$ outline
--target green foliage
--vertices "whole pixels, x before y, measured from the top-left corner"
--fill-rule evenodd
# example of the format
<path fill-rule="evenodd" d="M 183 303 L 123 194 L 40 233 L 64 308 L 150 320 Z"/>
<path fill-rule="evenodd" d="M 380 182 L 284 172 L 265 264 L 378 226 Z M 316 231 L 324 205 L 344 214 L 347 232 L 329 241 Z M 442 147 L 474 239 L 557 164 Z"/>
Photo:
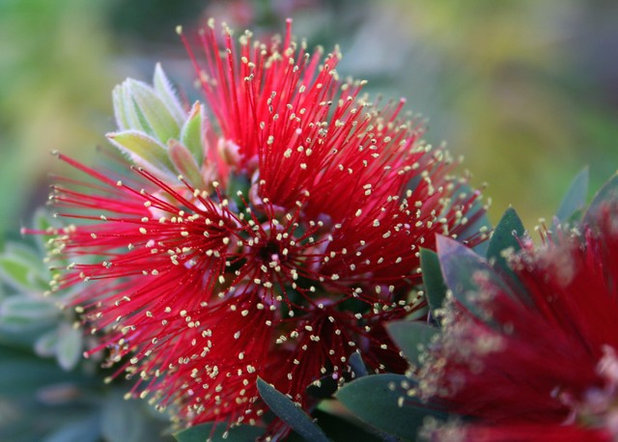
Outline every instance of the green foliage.
<path fill-rule="evenodd" d="M 441 307 L 446 296 L 447 287 L 444 282 L 437 254 L 432 250 L 421 248 L 420 255 L 420 260 L 426 299 L 433 316 L 435 317 L 435 311 Z"/>
<path fill-rule="evenodd" d="M 589 177 L 589 168 L 585 167 L 573 180 L 570 186 L 562 200 L 555 216 L 561 222 L 568 222 L 574 218 L 577 214 L 583 210 L 586 205 L 586 200 L 588 191 Z"/>
<path fill-rule="evenodd" d="M 204 157 L 204 148 L 203 144 L 204 128 L 206 118 L 202 106 L 199 102 L 195 102 L 181 130 L 180 137 L 181 142 L 192 154 L 198 164 L 202 164 Z"/>
<path fill-rule="evenodd" d="M 356 377 L 360 377 L 368 375 L 368 372 L 366 367 L 359 352 L 353 352 L 348 359 L 348 362 L 353 372 Z"/>
<path fill-rule="evenodd" d="M 186 115 L 182 110 L 182 106 L 169 87 L 164 86 L 169 83 L 161 68 L 158 64 L 155 74 L 159 88 L 155 89 L 144 83 L 130 78 L 114 88 L 113 93 L 114 112 L 120 130 L 136 130 L 144 133 L 164 143 L 173 138 L 178 138 L 180 131 L 180 127 Z"/>
<path fill-rule="evenodd" d="M 257 385 L 260 396 L 269 407 L 272 412 L 306 440 L 310 441 L 327 442 L 328 440 L 326 436 L 320 428 L 312 421 L 310 417 L 288 398 L 262 379 L 258 378 Z"/>
<path fill-rule="evenodd" d="M 438 328 L 424 322 L 404 320 L 388 323 L 387 330 L 397 345 L 403 352 L 409 362 L 418 367 L 421 363 L 421 356 L 431 343 L 434 338 L 439 332 Z"/>
<path fill-rule="evenodd" d="M 524 234 L 525 230 L 523 225 L 519 217 L 513 208 L 507 209 L 497 225 L 489 242 L 487 253 L 487 258 L 489 262 L 507 272 L 510 272 L 504 253 L 511 253 L 515 252 L 521 248 L 518 239 Z"/>
<path fill-rule="evenodd" d="M 202 189 L 206 187 L 199 167 L 192 153 L 181 143 L 175 140 L 170 140 L 168 143 L 169 156 L 177 171 L 181 173 L 195 188 Z"/>
<path fill-rule="evenodd" d="M 377 430 L 388 435 L 412 441 L 416 439 L 417 432 L 427 415 L 443 416 L 439 413 L 430 411 L 418 400 L 413 397 L 408 397 L 407 392 L 413 385 L 414 381 L 404 375 L 388 374 L 381 374 L 363 377 L 344 386 L 338 391 L 336 396 L 353 415 Z"/>
<path fill-rule="evenodd" d="M 167 439 L 164 432 L 166 424 L 162 416 L 155 416 L 142 401 L 125 401 L 121 398 L 128 386 L 112 386 L 102 389 L 102 377 L 86 370 L 67 372 L 52 361 L 42 359 L 27 351 L 0 344 L 0 408 L 3 412 L 0 416 L 0 440 L 16 442 L 41 440 L 64 442 L 69 441 L 104 440 L 110 442 L 143 442 Z"/>
<path fill-rule="evenodd" d="M 21 243 L 8 243 L 0 257 L 0 281 L 5 283 L 12 289 L 7 296 L 0 300 L 0 334 L 8 332 L 19 335 L 28 336 L 30 346 L 40 357 L 55 357 L 63 370 L 71 370 L 78 364 L 83 348 L 82 332 L 73 328 L 74 316 L 71 311 L 62 308 L 62 299 L 69 294 L 61 291 L 50 291 L 49 281 L 53 274 L 43 265 L 43 258 L 46 252 L 46 241 L 37 241 L 37 248 Z M 34 219 L 34 228 L 45 231 L 56 224 L 52 219 L 39 210 Z"/>
<path fill-rule="evenodd" d="M 583 217 L 583 223 L 591 223 L 593 214 L 597 211 L 608 201 L 618 201 L 618 171 L 604 184 L 594 197 Z"/>
<path fill-rule="evenodd" d="M 502 279 L 488 262 L 471 250 L 460 243 L 449 238 L 440 236 L 437 241 L 438 253 L 443 275 L 446 284 L 453 294 L 454 298 L 468 310 L 479 318 L 483 320 L 484 316 L 477 306 L 476 299 L 478 295 L 478 285 L 477 281 L 479 278 L 490 280 L 495 283 L 497 287 L 503 287 L 508 294 L 509 290 Z"/>

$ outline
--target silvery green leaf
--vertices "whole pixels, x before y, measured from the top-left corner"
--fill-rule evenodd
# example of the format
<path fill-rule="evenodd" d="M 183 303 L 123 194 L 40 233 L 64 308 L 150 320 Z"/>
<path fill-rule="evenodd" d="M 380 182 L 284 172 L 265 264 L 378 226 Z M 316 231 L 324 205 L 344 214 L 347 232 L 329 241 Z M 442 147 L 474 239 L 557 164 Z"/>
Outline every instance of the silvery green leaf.
<path fill-rule="evenodd" d="M 58 340 L 56 350 L 56 355 L 59 365 L 65 370 L 71 370 L 79 362 L 82 351 L 82 330 L 74 328 L 68 323 L 62 323 L 58 331 Z"/>
<path fill-rule="evenodd" d="M 9 280 L 4 280 L 15 288 L 26 290 L 31 289 L 37 291 L 43 291 L 48 288 L 50 275 L 48 268 L 44 265 L 41 254 L 37 253 L 35 249 L 20 243 L 12 242 L 6 244 L 4 252 L 0 256 L 8 266 L 18 266 L 12 269 L 17 271 L 17 267 L 25 266 L 29 269 L 25 276 L 24 284 Z M 0 264 L 0 279 L 3 276 L 10 278 L 17 275 L 11 273 L 9 268 L 3 268 Z M 4 273 L 5 269 L 8 273 Z"/>
<path fill-rule="evenodd" d="M 129 157 L 136 165 L 141 166 L 153 172 L 159 172 L 159 174 L 175 176 L 173 165 L 168 157 L 167 149 L 155 139 L 141 132 L 135 130 L 123 131 L 125 132 L 108 133 L 107 137 L 110 141 L 113 144 Z"/>
<path fill-rule="evenodd" d="M 38 327 L 50 323 L 58 318 L 60 312 L 59 308 L 52 303 L 45 299 L 30 298 L 26 296 L 16 295 L 4 299 L 0 305 L 0 327 L 5 327 L 8 329 L 16 329 L 32 327 Z"/>
<path fill-rule="evenodd" d="M 203 124 L 204 126 L 205 117 L 202 105 L 199 102 L 195 102 L 181 130 L 180 136 L 180 140 L 184 146 L 186 146 L 193 155 L 199 165 L 202 164 L 204 157 Z"/>
<path fill-rule="evenodd" d="M 185 121 L 186 113 L 173 86 L 167 77 L 160 63 L 156 63 L 153 79 L 153 84 L 155 90 L 166 105 L 168 110 L 180 126 Z"/>
<path fill-rule="evenodd" d="M 172 138 L 178 138 L 180 131 L 180 125 L 167 108 L 166 104 L 157 94 L 154 89 L 149 86 L 145 83 L 131 79 L 127 79 L 125 83 L 128 92 L 134 103 L 136 112 L 142 123 L 142 127 L 148 134 L 165 143 Z"/>
<path fill-rule="evenodd" d="M 169 140 L 168 144 L 169 150 L 169 156 L 177 171 L 185 177 L 194 188 L 204 189 L 205 185 L 198 165 L 195 159 L 186 147 L 176 140 Z"/>
<path fill-rule="evenodd" d="M 50 357 L 55 355 L 57 347 L 58 341 L 58 329 L 53 330 L 48 332 L 41 335 L 36 341 L 34 345 L 34 349 L 37 355 L 44 357 Z"/>
<path fill-rule="evenodd" d="M 44 290 L 46 283 L 41 274 L 42 272 L 40 259 L 36 254 L 31 257 L 19 252 L 25 252 L 27 249 L 15 247 L 11 249 L 7 248 L 6 252 L 0 256 L 0 280 L 4 281 L 14 288 L 21 291 L 40 291 Z"/>
<path fill-rule="evenodd" d="M 132 129 L 142 129 L 131 124 L 131 119 L 129 114 L 132 110 L 133 102 L 124 98 L 128 96 L 125 91 L 125 86 L 124 83 L 114 87 L 112 94 L 112 99 L 117 128 L 122 131 Z"/>

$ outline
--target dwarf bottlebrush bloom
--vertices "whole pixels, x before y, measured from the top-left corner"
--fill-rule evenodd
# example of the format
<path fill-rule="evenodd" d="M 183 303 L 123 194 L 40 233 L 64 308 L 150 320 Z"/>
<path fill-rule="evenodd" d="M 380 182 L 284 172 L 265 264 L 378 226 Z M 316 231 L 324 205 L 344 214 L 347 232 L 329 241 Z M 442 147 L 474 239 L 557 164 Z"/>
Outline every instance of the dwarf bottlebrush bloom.
<path fill-rule="evenodd" d="M 508 258 L 514 277 L 501 276 L 489 271 L 479 271 L 471 276 L 479 288 L 467 294 L 466 307 L 458 303 L 446 312 L 442 337 L 431 346 L 426 363 L 420 375 L 420 394 L 471 420 L 466 425 L 450 424 L 428 432 L 437 440 L 615 440 L 618 436 L 618 289 L 618 201 L 610 201 L 596 205 L 577 232 L 559 231 L 538 248 L 528 240 L 522 239 L 522 251 Z M 458 246 L 445 240 L 438 245 L 441 254 L 448 254 Z"/>
<path fill-rule="evenodd" d="M 249 32 L 242 35 L 237 46 L 229 30 L 224 29 L 224 48 L 220 52 L 212 26 L 199 33 L 198 40 L 203 56 L 192 55 L 208 104 L 196 103 L 190 111 L 180 103 L 161 70 L 157 68 L 153 87 L 130 79 L 115 91 L 114 102 L 119 131 L 108 135 L 133 164 L 122 174 L 87 167 L 61 154 L 61 159 L 93 178 L 88 182 L 65 180 L 55 187 L 52 198 L 60 216 L 77 221 L 56 233 L 57 253 L 72 260 L 55 287 L 83 287 L 73 301 L 90 331 L 101 336 L 101 344 L 90 353 L 109 348 L 109 361 L 136 380 L 133 392 L 171 409 L 178 418 L 189 424 L 212 421 L 255 423 L 265 410 L 256 390 L 256 377 L 262 377 L 306 408 L 314 403 L 305 388 L 328 377 L 340 382 L 350 375 L 348 356 L 357 350 L 371 369 L 403 371 L 406 366 L 382 327 L 386 321 L 403 317 L 423 305 L 409 293 L 420 280 L 418 247 L 434 247 L 436 232 L 473 244 L 483 239 L 483 234 L 468 231 L 483 213 L 476 192 L 465 191 L 465 180 L 449 176 L 454 164 L 443 148 L 433 149 L 420 141 L 421 127 L 400 117 L 403 102 L 381 107 L 360 97 L 361 82 L 341 81 L 335 70 L 341 54 L 308 53 L 304 45 L 293 41 L 289 25 L 284 39 L 267 44 L 252 41 Z M 215 116 L 213 124 L 206 117 L 206 106 Z"/>

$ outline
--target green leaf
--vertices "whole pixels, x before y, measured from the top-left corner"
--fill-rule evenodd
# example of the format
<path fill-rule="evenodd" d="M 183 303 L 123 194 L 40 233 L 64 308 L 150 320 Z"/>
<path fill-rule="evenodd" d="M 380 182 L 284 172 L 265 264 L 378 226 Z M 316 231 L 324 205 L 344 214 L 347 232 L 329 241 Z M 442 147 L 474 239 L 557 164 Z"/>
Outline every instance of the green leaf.
<path fill-rule="evenodd" d="M 134 105 L 139 118 L 145 120 L 141 122 L 143 130 L 157 139 L 164 143 L 173 138 L 178 138 L 180 131 L 180 125 L 172 115 L 166 104 L 158 95 L 155 90 L 145 83 L 128 78 L 125 82 L 127 92 Z M 125 101 L 126 106 L 131 104 Z"/>
<path fill-rule="evenodd" d="M 40 299 L 30 298 L 26 296 L 16 295 L 4 299 L 0 305 L 0 325 L 8 328 L 23 327 L 38 327 L 57 319 L 60 314 L 60 310 L 58 307 L 44 299 Z"/>
<path fill-rule="evenodd" d="M 477 277 L 482 276 L 511 296 L 511 292 L 502 279 L 489 264 L 486 260 L 482 258 L 470 249 L 455 240 L 439 235 L 437 239 L 437 248 L 443 275 L 447 286 L 452 292 L 457 301 L 471 313 L 480 319 L 485 321 L 485 316 L 477 306 L 477 302 L 479 295 L 479 289 L 476 281 Z"/>
<path fill-rule="evenodd" d="M 82 342 L 82 330 L 71 327 L 68 323 L 62 323 L 58 331 L 58 339 L 56 349 L 56 356 L 60 367 L 67 371 L 73 369 L 79 361 L 82 354 L 83 343 Z"/>
<path fill-rule="evenodd" d="M 432 340 L 439 332 L 438 328 L 423 322 L 416 321 L 403 320 L 389 323 L 386 327 L 390 335 L 409 361 L 417 367 L 421 365 L 420 357 L 430 344 Z"/>
<path fill-rule="evenodd" d="M 368 372 L 361 355 L 358 351 L 352 353 L 348 359 L 348 363 L 357 378 L 368 375 Z"/>
<path fill-rule="evenodd" d="M 201 104 L 196 100 L 180 132 L 180 140 L 183 145 L 186 146 L 200 166 L 204 159 L 203 130 L 203 126 L 205 118 Z"/>
<path fill-rule="evenodd" d="M 260 396 L 269 407 L 274 414 L 287 424 L 295 431 L 304 438 L 311 441 L 318 441 L 327 442 L 328 440 L 326 436 L 307 414 L 298 407 L 286 396 L 278 391 L 272 386 L 258 377 L 257 386 Z"/>
<path fill-rule="evenodd" d="M 31 270 L 30 264 L 11 256 L 3 255 L 5 256 L 0 256 L 0 278 L 15 288 L 20 289 L 31 289 L 29 274 Z"/>
<path fill-rule="evenodd" d="M 53 330 L 39 336 L 34 345 L 35 352 L 38 356 L 45 357 L 55 356 L 58 342 L 58 329 Z"/>
<path fill-rule="evenodd" d="M 158 171 L 175 177 L 174 167 L 168 156 L 167 148 L 153 138 L 141 132 L 133 130 L 129 130 L 124 132 L 108 133 L 107 137 L 118 149 L 129 157 L 135 164 L 143 167 L 152 172 Z"/>
<path fill-rule="evenodd" d="M 505 212 L 496 227 L 490 240 L 487 252 L 487 258 L 490 263 L 495 263 L 495 265 L 510 273 L 511 271 L 503 254 L 509 251 L 517 251 L 521 248 L 517 239 L 523 235 L 525 231 L 524 227 L 519 217 L 513 208 L 509 208 Z"/>
<path fill-rule="evenodd" d="M 437 254 L 432 250 L 421 248 L 420 253 L 420 262 L 423 278 L 423 282 L 425 289 L 425 293 L 430 310 L 433 314 L 436 309 L 441 308 L 446 295 L 447 288 L 444 282 Z"/>
<path fill-rule="evenodd" d="M 182 144 L 175 140 L 169 140 L 168 144 L 169 150 L 169 156 L 177 171 L 184 176 L 193 187 L 199 189 L 205 189 L 206 186 L 204 182 L 198 164 L 190 151 Z"/>
<path fill-rule="evenodd" d="M 406 440 L 416 440 L 418 430 L 426 415 L 439 416 L 441 414 L 425 408 L 418 400 L 406 396 L 407 390 L 402 385 L 412 386 L 413 381 L 403 375 L 389 374 L 378 374 L 364 377 L 345 385 L 337 392 L 336 396 L 356 417 L 378 430 Z"/>
<path fill-rule="evenodd" d="M 123 397 L 117 394 L 112 394 L 106 400 L 102 408 L 101 422 L 102 434 L 105 440 L 109 442 L 138 442 L 142 440 L 145 427 L 144 415 L 141 411 L 141 404 L 133 400 L 124 400 Z"/>
<path fill-rule="evenodd" d="M 255 426 L 243 425 L 238 426 L 228 429 L 225 424 L 205 423 L 178 432 L 173 435 L 178 442 L 203 442 L 207 440 L 226 442 L 242 442 L 253 441 L 260 437 L 264 432 L 264 428 Z"/>
<path fill-rule="evenodd" d="M 583 218 L 583 224 L 595 225 L 595 217 L 600 208 L 608 201 L 618 201 L 618 171 L 609 180 L 596 194 L 586 212 Z"/>
<path fill-rule="evenodd" d="M 566 222 L 578 212 L 585 208 L 589 181 L 589 171 L 588 167 L 584 167 L 573 180 L 558 209 L 556 216 L 560 222 Z"/>
<path fill-rule="evenodd" d="M 133 129 L 138 130 L 143 130 L 138 120 L 133 108 L 133 104 L 129 96 L 124 83 L 114 87 L 112 94 L 112 99 L 115 118 L 118 129 L 122 131 Z"/>
<path fill-rule="evenodd" d="M 19 291 L 32 292 L 44 292 L 48 287 L 48 281 L 46 277 L 46 271 L 42 265 L 42 259 L 29 248 L 15 243 L 9 243 L 6 247 L 5 252 L 0 257 L 0 279 Z"/>
<path fill-rule="evenodd" d="M 165 73 L 160 63 L 157 63 L 154 70 L 153 83 L 154 89 L 158 95 L 165 104 L 167 109 L 176 121 L 178 125 L 181 125 L 186 118 L 186 113 L 182 105 L 174 88 Z"/>
<path fill-rule="evenodd" d="M 483 204 L 481 198 L 477 198 L 475 202 L 466 212 L 466 218 L 472 218 L 476 215 L 481 214 L 475 219 L 467 222 L 458 233 L 459 238 L 464 238 L 475 235 L 483 228 L 490 232 L 491 225 Z M 458 206 L 460 206 L 463 200 L 466 200 L 474 194 L 479 192 L 466 183 L 459 183 L 457 189 L 451 199 L 451 204 L 444 210 L 447 212 Z M 484 254 L 487 247 L 487 241 L 483 241 L 474 247 L 475 252 Z"/>

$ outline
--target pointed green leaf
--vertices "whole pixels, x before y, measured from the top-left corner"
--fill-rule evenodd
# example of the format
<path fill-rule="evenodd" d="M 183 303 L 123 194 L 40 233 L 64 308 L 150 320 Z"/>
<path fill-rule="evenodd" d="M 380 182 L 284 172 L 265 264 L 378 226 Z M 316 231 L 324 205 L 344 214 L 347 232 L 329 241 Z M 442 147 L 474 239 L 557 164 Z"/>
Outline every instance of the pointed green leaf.
<path fill-rule="evenodd" d="M 152 172 L 157 172 L 170 175 L 175 177 L 174 167 L 171 161 L 168 157 L 168 153 L 166 148 L 153 138 L 140 132 L 133 130 L 107 134 L 107 138 L 122 152 L 126 154 L 136 165 L 141 166 Z"/>
<path fill-rule="evenodd" d="M 320 428 L 316 425 L 308 415 L 298 407 L 286 396 L 278 391 L 272 386 L 258 377 L 257 384 L 258 390 L 261 397 L 271 410 L 275 414 L 306 440 L 328 442 L 327 438 Z"/>
<path fill-rule="evenodd" d="M 431 343 L 433 339 L 439 332 L 438 328 L 423 322 L 404 320 L 389 323 L 386 327 L 390 335 L 409 361 L 417 367 L 421 365 L 420 357 Z"/>
<path fill-rule="evenodd" d="M 459 238 L 464 238 L 475 235 L 482 229 L 490 232 L 491 225 L 481 198 L 477 198 L 470 208 L 466 212 L 466 218 L 469 220 L 458 233 Z M 454 195 L 452 196 L 450 205 L 445 209 L 443 213 L 453 210 L 454 207 L 461 205 L 463 201 L 468 199 L 475 194 L 480 194 L 480 191 L 476 190 L 466 183 L 458 183 L 458 187 Z M 478 253 L 484 254 L 487 248 L 487 241 L 482 241 L 473 248 Z M 475 215 L 478 216 L 474 219 Z"/>
<path fill-rule="evenodd" d="M 56 354 L 59 365 L 65 370 L 70 370 L 74 368 L 79 361 L 82 354 L 83 343 L 82 342 L 82 330 L 71 327 L 68 323 L 62 323 L 58 331 L 58 340 L 56 348 Z"/>
<path fill-rule="evenodd" d="M 524 227 L 519 217 L 513 208 L 509 208 L 505 212 L 499 222 L 496 226 L 489 242 L 487 253 L 487 257 L 488 261 L 493 263 L 509 273 L 511 272 L 503 253 L 509 253 L 509 251 L 517 251 L 521 248 L 517 238 L 522 236 L 525 231 Z"/>
<path fill-rule="evenodd" d="M 131 79 L 126 80 L 128 92 L 135 104 L 135 109 L 139 117 L 146 121 L 147 127 L 142 122 L 142 126 L 145 131 L 163 143 L 167 143 L 170 138 L 178 138 L 180 131 L 180 125 L 171 114 L 163 100 L 157 94 L 154 89 L 143 82 Z"/>
<path fill-rule="evenodd" d="M 208 440 L 215 442 L 243 442 L 254 441 L 260 437 L 264 432 L 264 428 L 254 426 L 244 425 L 236 426 L 230 429 L 224 424 L 205 423 L 178 432 L 173 435 L 178 442 L 203 442 Z"/>
<path fill-rule="evenodd" d="M 446 295 L 447 288 L 444 282 L 437 254 L 432 250 L 421 248 L 420 253 L 420 263 L 422 272 L 426 298 L 431 312 L 434 313 L 436 309 L 441 308 Z"/>
<path fill-rule="evenodd" d="M 205 116 L 201 104 L 196 100 L 181 130 L 180 136 L 180 140 L 189 150 L 199 165 L 201 166 L 204 159 L 204 124 Z"/>
<path fill-rule="evenodd" d="M 337 392 L 336 396 L 354 416 L 378 430 L 394 436 L 408 440 L 416 440 L 418 430 L 423 423 L 424 418 L 429 415 L 436 416 L 442 416 L 434 411 L 427 409 L 415 398 L 407 396 L 407 389 L 411 387 L 414 382 L 405 376 L 393 374 L 380 374 L 376 375 L 366 376 L 345 385 Z"/>
<path fill-rule="evenodd" d="M 450 238 L 442 236 L 437 236 L 437 250 L 445 283 L 459 303 L 471 313 L 480 319 L 485 320 L 485 316 L 477 305 L 479 294 L 479 288 L 476 281 L 477 277 L 481 276 L 506 293 L 512 296 L 511 292 L 502 279 L 487 261 L 479 256 L 474 252 L 460 243 Z"/>
<path fill-rule="evenodd" d="M 180 127 L 186 118 L 186 113 L 182 105 L 174 88 L 165 73 L 160 63 L 156 63 L 153 79 L 153 85 L 156 92 L 161 99 L 165 104 L 168 110 Z"/>
<path fill-rule="evenodd" d="M 558 209 L 556 216 L 560 222 L 566 222 L 574 215 L 585 207 L 589 181 L 589 171 L 588 167 L 584 167 L 573 180 Z"/>
<path fill-rule="evenodd" d="M 590 224 L 594 225 L 595 221 L 594 221 L 598 211 L 607 201 L 618 201 L 618 171 L 609 180 L 606 184 L 604 184 L 594 197 L 583 218 L 583 224 Z"/>
<path fill-rule="evenodd" d="M 129 112 L 132 110 L 133 104 L 131 100 L 127 100 L 128 95 L 126 92 L 124 83 L 114 87 L 112 94 L 112 98 L 113 106 L 117 127 L 120 131 L 130 130 L 131 129 L 140 130 L 144 129 L 141 126 L 137 127 L 133 123 Z"/>
<path fill-rule="evenodd" d="M 168 144 L 169 150 L 169 156 L 177 171 L 186 178 L 193 187 L 199 189 L 205 189 L 206 185 L 203 180 L 202 175 L 194 157 L 193 156 L 186 147 L 176 140 L 169 140 Z"/>
<path fill-rule="evenodd" d="M 117 98 L 114 102 L 114 105 L 119 104 L 119 108 L 115 110 L 117 123 L 124 119 L 124 130 L 135 130 L 156 137 L 156 135 L 135 101 L 131 87 L 132 83 L 136 80 L 126 79 L 121 85 L 117 86 Z M 118 128 L 122 128 L 120 124 Z"/>
<path fill-rule="evenodd" d="M 348 359 L 348 363 L 357 378 L 368 375 L 368 372 L 361 355 L 357 350 L 350 355 Z"/>

